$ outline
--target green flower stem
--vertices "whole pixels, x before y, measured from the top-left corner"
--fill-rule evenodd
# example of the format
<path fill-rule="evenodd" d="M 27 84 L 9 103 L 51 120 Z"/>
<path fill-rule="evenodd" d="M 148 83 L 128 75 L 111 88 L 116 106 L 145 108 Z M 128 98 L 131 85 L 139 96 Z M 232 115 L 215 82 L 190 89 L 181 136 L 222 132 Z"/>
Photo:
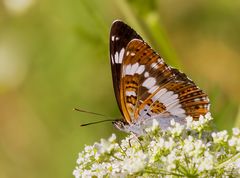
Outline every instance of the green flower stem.
<path fill-rule="evenodd" d="M 240 159 L 240 153 L 236 153 L 238 154 L 234 155 L 223 162 L 216 167 L 216 169 L 218 169 L 222 168 L 231 163 L 237 160 L 238 159 Z"/>

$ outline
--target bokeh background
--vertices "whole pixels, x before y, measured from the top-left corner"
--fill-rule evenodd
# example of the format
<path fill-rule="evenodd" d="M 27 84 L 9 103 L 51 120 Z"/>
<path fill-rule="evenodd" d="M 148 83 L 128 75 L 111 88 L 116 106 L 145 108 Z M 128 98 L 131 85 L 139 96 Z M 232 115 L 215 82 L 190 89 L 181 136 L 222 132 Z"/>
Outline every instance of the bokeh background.
<path fill-rule="evenodd" d="M 27 178 L 57 177 L 61 178 L 72 177 L 72 172 L 76 164 L 77 156 L 85 144 L 89 144 L 116 133 L 121 137 L 123 134 L 114 129 L 110 123 L 105 123 L 79 128 L 80 123 L 96 121 L 103 118 L 72 111 L 75 106 L 114 117 L 120 116 L 114 96 L 112 84 L 109 57 L 109 32 L 111 24 L 114 19 L 122 19 L 139 32 L 150 45 L 164 57 L 167 63 L 184 71 L 203 89 L 208 93 L 212 103 L 211 110 L 217 129 L 229 129 L 240 126 L 240 115 L 238 111 L 240 100 L 240 1 L 210 0 L 161 0 L 119 0 L 90 0 L 0 0 L 0 178 L 22 177 Z"/>

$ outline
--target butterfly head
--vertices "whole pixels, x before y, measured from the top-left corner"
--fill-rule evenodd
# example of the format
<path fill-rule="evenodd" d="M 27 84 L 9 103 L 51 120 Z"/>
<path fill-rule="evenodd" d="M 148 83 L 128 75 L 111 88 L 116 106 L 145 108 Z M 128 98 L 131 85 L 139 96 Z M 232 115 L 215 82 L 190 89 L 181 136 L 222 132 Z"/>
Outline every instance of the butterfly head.
<path fill-rule="evenodd" d="M 123 131 L 129 130 L 127 128 L 130 126 L 123 120 L 116 120 L 112 122 L 114 126 L 115 127 L 120 130 Z"/>
<path fill-rule="evenodd" d="M 133 124 L 129 124 L 123 120 L 117 120 L 113 122 L 113 124 L 118 130 L 128 133 L 132 133 L 137 136 L 140 136 L 144 134 L 145 132 L 145 126 L 147 125 L 142 124 L 139 122 Z"/>

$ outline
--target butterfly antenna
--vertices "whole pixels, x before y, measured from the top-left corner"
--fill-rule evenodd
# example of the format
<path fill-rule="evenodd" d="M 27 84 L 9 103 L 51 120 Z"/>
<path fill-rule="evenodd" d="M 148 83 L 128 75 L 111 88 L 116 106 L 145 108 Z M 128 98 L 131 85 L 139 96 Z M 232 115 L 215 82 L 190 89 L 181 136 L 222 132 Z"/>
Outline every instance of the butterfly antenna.
<path fill-rule="evenodd" d="M 109 122 L 109 121 L 113 122 L 115 120 L 107 119 L 105 120 L 103 120 L 89 123 L 79 125 L 81 126 L 81 127 L 90 125 L 95 124 L 101 123 L 104 122 Z"/>
<path fill-rule="evenodd" d="M 75 108 L 72 110 L 76 111 L 89 114 L 95 115 L 107 118 L 111 118 L 109 119 L 102 120 L 100 121 L 92 122 L 84 124 L 79 125 L 82 127 L 82 126 L 86 126 L 94 124 L 102 123 L 103 122 L 107 122 L 111 121 L 111 122 L 116 120 L 116 119 L 102 114 L 89 111 L 83 110 L 84 109 Z"/>
<path fill-rule="evenodd" d="M 72 109 L 75 111 L 76 111 L 89 114 L 95 115 L 107 118 L 111 118 L 112 120 L 116 120 L 114 118 L 103 114 L 93 112 L 81 109 L 77 108 Z"/>

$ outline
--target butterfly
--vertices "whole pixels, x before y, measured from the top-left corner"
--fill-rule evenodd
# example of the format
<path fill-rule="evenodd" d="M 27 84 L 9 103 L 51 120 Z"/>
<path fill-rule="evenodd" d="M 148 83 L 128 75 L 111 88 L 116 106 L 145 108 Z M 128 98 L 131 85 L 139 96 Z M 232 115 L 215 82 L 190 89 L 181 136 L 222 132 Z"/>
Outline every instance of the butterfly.
<path fill-rule="evenodd" d="M 152 124 L 154 119 L 157 121 L 162 129 L 168 128 L 172 119 L 181 124 L 186 124 L 186 116 L 190 116 L 197 121 L 200 115 L 204 115 L 210 111 L 210 102 L 207 95 L 189 78 L 185 74 L 174 68 L 166 64 L 161 56 L 154 51 L 142 38 L 139 34 L 129 26 L 120 20 L 117 20 L 113 22 L 110 33 L 110 58 L 114 91 L 118 106 L 123 117 L 124 118 L 113 122 L 114 126 L 120 130 L 138 135 L 144 134 L 144 129 Z"/>

